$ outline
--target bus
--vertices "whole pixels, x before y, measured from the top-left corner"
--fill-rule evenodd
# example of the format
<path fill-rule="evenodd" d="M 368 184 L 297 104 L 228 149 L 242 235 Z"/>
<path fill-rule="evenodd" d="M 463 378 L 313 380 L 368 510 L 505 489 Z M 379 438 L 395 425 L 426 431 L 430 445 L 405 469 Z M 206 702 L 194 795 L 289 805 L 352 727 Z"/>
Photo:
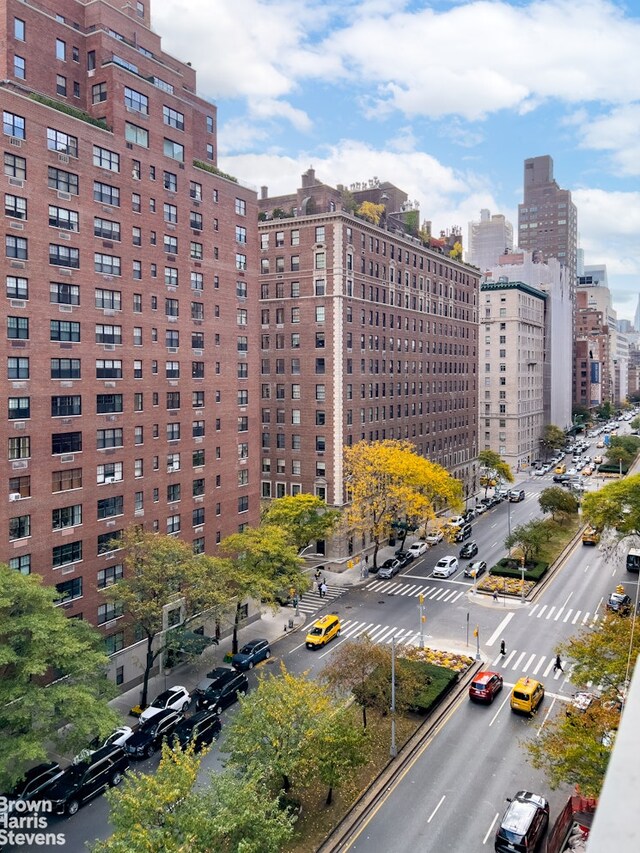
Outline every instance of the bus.
<path fill-rule="evenodd" d="M 640 573 L 640 549 L 635 548 L 631 548 L 628 553 L 626 559 L 626 569 L 631 572 Z"/>

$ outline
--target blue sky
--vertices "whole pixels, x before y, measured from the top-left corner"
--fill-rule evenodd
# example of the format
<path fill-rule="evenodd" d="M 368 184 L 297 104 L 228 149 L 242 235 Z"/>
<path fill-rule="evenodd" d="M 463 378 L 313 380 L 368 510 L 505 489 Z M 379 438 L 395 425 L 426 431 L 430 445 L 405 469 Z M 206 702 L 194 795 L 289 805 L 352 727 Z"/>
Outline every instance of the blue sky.
<path fill-rule="evenodd" d="M 312 164 L 319 179 L 331 184 L 365 181 L 376 176 L 406 190 L 436 231 L 460 225 L 466 242 L 467 224 L 484 207 L 506 215 L 517 227 L 517 203 L 521 201 L 524 158 L 550 153 L 559 185 L 572 191 L 578 210 L 580 241 L 587 264 L 606 263 L 617 316 L 632 320 L 640 291 L 640 0 L 624 3 L 599 0 L 541 0 L 537 2 L 460 2 L 409 0 L 152 0 L 152 25 L 162 37 L 164 49 L 197 68 L 199 92 L 218 105 L 219 166 L 257 188 L 267 184 L 272 195 L 296 189 L 302 173 Z"/>

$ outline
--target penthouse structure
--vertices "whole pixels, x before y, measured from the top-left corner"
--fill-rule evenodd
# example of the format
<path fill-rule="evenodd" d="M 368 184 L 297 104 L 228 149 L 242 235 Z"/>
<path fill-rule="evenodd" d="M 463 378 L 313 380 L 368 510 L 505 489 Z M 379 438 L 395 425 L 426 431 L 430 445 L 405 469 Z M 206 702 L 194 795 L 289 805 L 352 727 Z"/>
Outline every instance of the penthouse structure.
<path fill-rule="evenodd" d="M 477 326 L 478 271 L 427 246 L 417 237 L 416 209 L 394 210 L 391 203 L 407 196 L 388 183 L 369 182 L 364 200 L 383 207 L 378 224 L 355 213 L 360 203 L 358 188 L 349 192 L 320 183 L 311 168 L 302 177 L 301 188 L 288 196 L 270 197 L 264 187 L 259 201 L 261 344 L 261 492 L 264 499 L 303 492 L 313 493 L 339 508 L 346 500 L 342 448 L 362 440 L 410 439 L 420 453 L 445 467 L 462 480 L 468 495 L 476 488 Z M 347 552 L 363 544 L 348 542 Z"/>
<path fill-rule="evenodd" d="M 0 558 L 18 571 L 38 573 L 59 591 L 59 603 L 73 616 L 101 626 L 108 651 L 115 653 L 130 643 L 120 606 L 105 601 L 100 591 L 124 574 L 118 538 L 129 524 L 185 538 L 196 552 L 214 552 L 218 541 L 258 518 L 259 432 L 256 416 L 258 371 L 256 195 L 217 169 L 216 107 L 196 95 L 196 71 L 162 51 L 160 37 L 150 29 L 150 3 L 65 0 L 3 3 L 2 74 L 4 217 L 5 406 L 0 461 L 5 488 L 0 529 Z M 130 680 L 123 664 L 114 674 L 119 682 Z"/>

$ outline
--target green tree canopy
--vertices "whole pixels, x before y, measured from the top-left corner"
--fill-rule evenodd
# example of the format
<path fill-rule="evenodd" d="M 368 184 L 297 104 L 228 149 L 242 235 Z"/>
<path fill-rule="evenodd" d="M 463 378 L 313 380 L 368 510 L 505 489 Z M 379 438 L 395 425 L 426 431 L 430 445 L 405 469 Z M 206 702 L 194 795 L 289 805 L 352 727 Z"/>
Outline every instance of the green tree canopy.
<path fill-rule="evenodd" d="M 524 557 L 526 564 L 534 562 L 540 552 L 542 545 L 547 541 L 549 533 L 548 521 L 540 519 L 535 519 L 527 523 L 518 526 L 513 529 L 511 533 L 505 540 L 505 547 L 510 551 L 514 548 L 518 549 Z"/>
<path fill-rule="evenodd" d="M 106 677 L 108 662 L 101 635 L 83 620 L 67 618 L 63 610 L 52 604 L 59 595 L 55 589 L 44 586 L 39 575 L 24 575 L 0 563 L 0 790 L 7 791 L 21 778 L 30 765 L 47 758 L 47 750 L 53 742 L 61 751 L 76 752 L 85 747 L 96 735 L 106 736 L 121 720 L 106 702 L 117 693 Z"/>
<path fill-rule="evenodd" d="M 494 451 L 488 449 L 478 452 L 478 461 L 480 468 L 481 475 L 486 478 L 485 494 L 486 496 L 491 480 L 493 479 L 511 483 L 514 482 L 514 476 L 510 465 L 502 459 L 500 455 Z M 481 480 L 481 483 L 485 481 Z"/>
<path fill-rule="evenodd" d="M 606 528 L 617 531 L 623 536 L 640 533 L 640 475 L 636 474 L 612 482 L 597 491 L 587 493 L 584 497 L 582 504 L 584 518 L 597 529 L 602 530 Z"/>
<path fill-rule="evenodd" d="M 340 517 L 339 510 L 329 509 L 321 499 L 310 494 L 301 493 L 294 496 L 287 496 L 273 500 L 264 512 L 262 519 L 262 524 L 271 525 L 282 528 L 286 531 L 289 540 L 299 551 L 306 547 L 312 540 L 323 539 L 331 535 L 337 524 Z"/>
<path fill-rule="evenodd" d="M 334 789 L 344 786 L 350 779 L 356 769 L 367 762 L 370 746 L 365 730 L 354 726 L 347 712 L 342 710 L 329 715 L 325 720 L 312 742 L 311 748 L 313 756 L 312 760 L 318 777 L 328 788 L 326 804 L 331 805 Z"/>
<path fill-rule="evenodd" d="M 348 640 L 342 643 L 320 675 L 321 680 L 325 681 L 331 690 L 342 696 L 353 695 L 362 706 L 363 728 L 367 727 L 367 704 L 364 700 L 366 682 L 379 668 L 384 667 L 388 664 L 388 657 L 383 646 L 374 642 L 365 634 L 354 640 Z"/>
<path fill-rule="evenodd" d="M 544 427 L 540 441 L 540 446 L 546 458 L 551 454 L 554 448 L 559 447 L 563 447 L 565 442 L 566 437 L 564 431 L 559 427 L 553 424 L 549 424 Z"/>
<path fill-rule="evenodd" d="M 565 516 L 574 515 L 577 513 L 579 504 L 576 497 L 561 487 L 550 487 L 542 491 L 539 497 L 539 503 L 541 510 L 544 514 L 551 513 L 553 521 L 559 521 Z"/>

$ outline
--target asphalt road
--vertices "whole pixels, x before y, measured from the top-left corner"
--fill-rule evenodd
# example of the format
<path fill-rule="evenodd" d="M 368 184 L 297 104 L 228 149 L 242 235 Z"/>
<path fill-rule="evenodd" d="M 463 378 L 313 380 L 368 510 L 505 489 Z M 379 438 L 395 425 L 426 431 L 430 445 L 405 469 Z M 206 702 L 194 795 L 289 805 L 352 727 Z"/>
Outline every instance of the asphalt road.
<path fill-rule="evenodd" d="M 380 805 L 379 810 L 354 844 L 353 850 L 434 851 L 471 851 L 492 849 L 494 824 L 505 807 L 505 798 L 522 787 L 538 791 L 549 797 L 555 814 L 566 794 L 549 792 L 542 776 L 528 767 L 520 741 L 535 736 L 549 714 L 556 713 L 576 689 L 561 673 L 555 680 L 551 671 L 557 643 L 591 622 L 605 596 L 626 573 L 623 566 L 604 564 L 600 550 L 579 546 L 534 605 L 526 605 L 474 595 L 471 580 L 463 578 L 464 559 L 457 574 L 446 580 L 431 578 L 432 568 L 441 556 L 458 553 L 461 546 L 441 542 L 391 581 L 383 582 L 373 577 L 364 585 L 326 603 L 325 612 L 338 612 L 343 624 L 342 636 L 327 648 L 313 653 L 305 648 L 303 631 L 288 635 L 274 647 L 271 661 L 248 675 L 251 685 L 264 669 L 273 670 L 282 659 L 291 672 L 317 674 L 346 639 L 366 633 L 376 642 L 415 643 L 420 637 L 418 594 L 424 594 L 426 611 L 425 642 L 475 652 L 473 628 L 478 625 L 481 651 L 488 667 L 503 672 L 506 687 L 491 708 L 475 706 L 463 699 L 417 761 Z M 541 490 L 551 485 L 551 474 L 525 482 L 526 501 L 508 505 L 504 502 L 473 521 L 472 539 L 480 545 L 477 557 L 490 565 L 502 556 L 510 519 L 511 528 L 540 515 L 537 498 Z M 67 850 L 84 850 L 86 840 L 108 837 L 111 832 L 107 799 L 98 796 L 71 819 L 51 817 L 49 831 L 65 833 Z M 509 687 L 523 674 L 535 675 L 546 684 L 547 696 L 537 717 L 531 721 L 514 716 L 508 708 Z M 208 772 L 220 769 L 224 744 L 224 724 L 233 715 L 233 707 L 223 714 L 223 734 L 203 763 L 200 780 L 205 785 Z M 139 771 L 154 772 L 159 756 L 132 765 Z M 508 654 L 500 660 L 499 644 L 504 637 Z M 635 587 L 629 583 L 630 594 L 635 596 Z"/>

